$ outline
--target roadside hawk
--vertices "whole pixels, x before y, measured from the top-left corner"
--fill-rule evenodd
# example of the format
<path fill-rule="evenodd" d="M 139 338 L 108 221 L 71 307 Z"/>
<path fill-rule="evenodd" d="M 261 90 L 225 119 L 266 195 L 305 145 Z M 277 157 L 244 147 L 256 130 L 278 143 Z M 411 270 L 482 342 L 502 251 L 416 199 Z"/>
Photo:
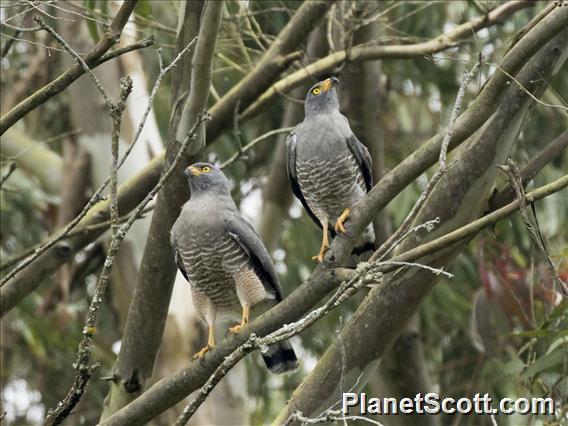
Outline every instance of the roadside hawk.
<path fill-rule="evenodd" d="M 251 308 L 262 313 L 282 300 L 282 290 L 272 262 L 262 242 L 252 227 L 240 214 L 230 194 L 229 181 L 218 167 L 207 163 L 196 163 L 184 170 L 189 182 L 190 199 L 183 207 L 180 215 L 172 228 L 171 239 L 175 260 L 180 270 L 190 284 L 193 303 L 198 314 L 209 326 L 208 344 L 193 357 L 202 359 L 206 352 L 215 345 L 215 319 L 226 317 L 238 317 L 242 309 L 241 323 L 229 329 L 230 333 L 236 333 L 248 323 Z M 298 363 L 293 348 L 287 340 L 270 346 L 262 356 L 269 370 L 275 373 L 281 373 L 295 369 Z"/>
<path fill-rule="evenodd" d="M 323 228 L 322 244 L 319 253 L 312 259 L 322 262 L 329 245 L 328 231 L 333 235 L 346 232 L 343 224 L 349 216 L 351 207 L 361 200 L 372 187 L 372 160 L 367 149 L 352 132 L 347 119 L 339 110 L 339 103 L 335 87 L 340 82 L 337 78 L 331 77 L 312 86 L 307 95 L 305 103 L 305 118 L 289 135 L 287 141 L 287 171 L 292 190 L 316 224 Z M 373 249 L 375 240 L 372 225 L 369 225 L 355 245 L 354 254 L 360 254 Z"/>

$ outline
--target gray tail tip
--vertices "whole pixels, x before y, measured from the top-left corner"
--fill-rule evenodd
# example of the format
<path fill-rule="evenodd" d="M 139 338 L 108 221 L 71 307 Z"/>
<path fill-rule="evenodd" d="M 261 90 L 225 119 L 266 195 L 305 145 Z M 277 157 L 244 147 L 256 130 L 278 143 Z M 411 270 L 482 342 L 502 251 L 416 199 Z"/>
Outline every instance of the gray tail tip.
<path fill-rule="evenodd" d="M 280 374 L 293 371 L 297 369 L 299 364 L 295 353 L 291 345 L 287 340 L 270 346 L 267 352 L 262 354 L 262 357 L 269 371 L 276 374 Z"/>

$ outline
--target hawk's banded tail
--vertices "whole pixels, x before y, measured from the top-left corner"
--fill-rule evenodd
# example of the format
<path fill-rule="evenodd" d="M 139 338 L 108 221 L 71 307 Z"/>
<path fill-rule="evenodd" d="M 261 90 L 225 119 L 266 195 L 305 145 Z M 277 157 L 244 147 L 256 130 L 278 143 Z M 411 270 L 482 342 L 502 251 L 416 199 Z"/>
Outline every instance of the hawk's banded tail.
<path fill-rule="evenodd" d="M 290 342 L 286 340 L 269 346 L 267 351 L 261 354 L 264 361 L 268 369 L 273 373 L 279 374 L 295 370 L 298 366 L 298 360 Z"/>

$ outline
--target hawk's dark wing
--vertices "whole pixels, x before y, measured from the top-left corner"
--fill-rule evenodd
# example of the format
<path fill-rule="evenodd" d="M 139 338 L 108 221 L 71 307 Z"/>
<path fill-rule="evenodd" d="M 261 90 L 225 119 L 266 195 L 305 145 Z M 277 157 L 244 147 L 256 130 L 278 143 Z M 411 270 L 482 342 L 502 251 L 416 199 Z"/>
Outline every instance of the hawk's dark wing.
<path fill-rule="evenodd" d="M 357 136 L 353 135 L 347 139 L 347 144 L 351 152 L 354 156 L 361 172 L 364 178 L 365 186 L 368 193 L 373 187 L 372 168 L 372 160 L 368 150 L 356 137 Z"/>
<path fill-rule="evenodd" d="M 189 283 L 188 273 L 185 270 L 184 264 L 182 259 L 176 247 L 176 242 L 173 234 L 171 234 L 170 239 L 171 245 L 173 250 L 174 258 L 175 262 L 179 269 L 182 274 Z"/>
<path fill-rule="evenodd" d="M 283 297 L 281 287 L 272 261 L 264 245 L 250 224 L 239 214 L 235 213 L 230 215 L 226 222 L 227 230 L 231 238 L 235 240 L 248 255 L 255 272 L 259 277 L 264 286 L 265 290 L 270 294 L 275 295 L 276 300 L 281 301 Z"/>
<path fill-rule="evenodd" d="M 318 219 L 308 206 L 308 204 L 303 195 L 297 178 L 296 165 L 296 135 L 291 132 L 286 141 L 287 149 L 287 173 L 292 190 L 294 194 L 301 202 L 311 219 L 321 228 L 322 226 Z"/>

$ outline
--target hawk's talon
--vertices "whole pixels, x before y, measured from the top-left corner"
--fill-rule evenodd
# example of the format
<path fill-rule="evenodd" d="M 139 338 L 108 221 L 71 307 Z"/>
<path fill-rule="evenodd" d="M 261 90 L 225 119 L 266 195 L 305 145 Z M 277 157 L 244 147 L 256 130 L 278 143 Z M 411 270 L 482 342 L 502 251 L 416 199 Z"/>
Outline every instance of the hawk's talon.
<path fill-rule="evenodd" d="M 319 263 L 323 263 L 323 256 L 321 254 L 317 254 L 319 255 L 313 256 L 311 258 L 312 260 Z"/>
<path fill-rule="evenodd" d="M 246 324 L 239 323 L 241 324 L 238 324 L 229 328 L 229 330 L 228 330 L 230 334 L 236 334 L 240 332 L 247 324 L 245 323 Z"/>
<path fill-rule="evenodd" d="M 212 346 L 211 346 L 208 344 L 195 354 L 193 356 L 193 360 L 198 359 L 202 360 L 204 357 L 206 352 L 207 352 L 214 347 Z"/>
<path fill-rule="evenodd" d="M 341 233 L 348 234 L 344 226 L 345 221 L 349 218 L 350 213 L 350 209 L 346 208 L 342 213 L 337 220 L 334 228 L 337 233 Z"/>
<path fill-rule="evenodd" d="M 322 246 L 318 255 L 312 257 L 311 259 L 320 263 L 323 263 L 324 257 L 329 248 L 329 245 L 322 245 Z"/>
<path fill-rule="evenodd" d="M 236 334 L 241 331 L 241 329 L 247 325 L 249 321 L 250 309 L 249 305 L 245 305 L 244 307 L 243 305 L 243 310 L 241 323 L 229 328 L 229 330 L 228 330 L 230 334 Z"/>

